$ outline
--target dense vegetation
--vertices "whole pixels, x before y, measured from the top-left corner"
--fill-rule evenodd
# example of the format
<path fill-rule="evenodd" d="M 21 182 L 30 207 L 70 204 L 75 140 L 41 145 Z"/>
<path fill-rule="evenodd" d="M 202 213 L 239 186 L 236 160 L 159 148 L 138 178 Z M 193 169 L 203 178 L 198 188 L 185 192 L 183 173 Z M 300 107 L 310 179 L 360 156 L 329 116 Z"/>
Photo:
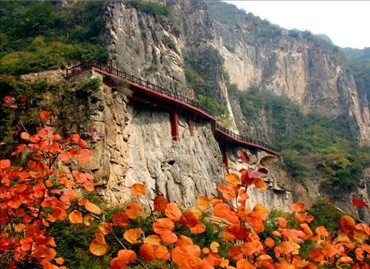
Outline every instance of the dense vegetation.
<path fill-rule="evenodd" d="M 157 16 L 167 16 L 171 15 L 171 9 L 166 6 L 162 4 L 150 1 L 136 0 L 130 0 L 126 2 L 128 3 L 135 8 L 144 12 L 150 15 Z"/>
<path fill-rule="evenodd" d="M 259 117 L 261 111 L 266 111 L 268 116 L 267 120 L 269 125 L 274 131 L 275 136 L 272 138 L 275 145 L 282 150 L 284 157 L 284 161 L 293 175 L 297 177 L 315 180 L 317 179 L 323 186 L 330 187 L 333 192 L 342 190 L 355 185 L 360 177 L 363 168 L 370 166 L 370 148 L 365 146 L 363 147 L 358 146 L 351 138 L 351 133 L 347 122 L 345 118 L 341 117 L 335 119 L 329 118 L 313 113 L 304 114 L 297 105 L 291 102 L 288 98 L 276 96 L 270 93 L 260 91 L 256 88 L 252 88 L 245 92 L 239 92 L 234 84 L 229 87 L 230 94 L 239 98 L 242 111 L 247 120 L 253 122 Z"/>
<path fill-rule="evenodd" d="M 370 71 L 370 48 L 366 48 L 362 50 L 356 49 L 345 48 L 344 51 L 348 60 L 348 64 L 352 72 L 357 86 L 360 91 L 366 92 L 369 105 L 370 109 L 370 75 L 369 77 Z"/>
<path fill-rule="evenodd" d="M 94 59 L 103 62 L 107 60 L 107 51 L 103 42 L 103 34 L 105 30 L 103 19 L 103 2 L 87 1 L 80 1 L 71 6 L 65 7 L 58 6 L 60 2 L 54 2 L 44 1 L 40 2 L 26 1 L 4 1 L 0 6 L 0 14 L 1 18 L 0 31 L 0 73 L 16 74 L 15 75 L 59 67 L 69 61 L 86 61 Z"/>
<path fill-rule="evenodd" d="M 217 90 L 219 87 L 218 82 L 222 76 L 222 69 L 223 59 L 215 48 L 208 48 L 198 52 L 193 51 L 187 53 L 185 61 L 186 61 L 185 74 L 187 81 L 194 91 L 196 101 L 208 108 L 210 110 L 217 116 L 219 116 L 227 114 L 227 110 L 225 105 L 218 101 L 224 99 L 220 96 L 214 94 L 221 92 Z"/>

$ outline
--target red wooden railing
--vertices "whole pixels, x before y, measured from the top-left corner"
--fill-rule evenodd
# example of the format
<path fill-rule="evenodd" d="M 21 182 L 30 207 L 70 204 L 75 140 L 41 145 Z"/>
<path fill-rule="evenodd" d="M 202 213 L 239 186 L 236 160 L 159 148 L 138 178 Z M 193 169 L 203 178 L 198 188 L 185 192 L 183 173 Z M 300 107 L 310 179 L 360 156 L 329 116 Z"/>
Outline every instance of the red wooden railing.
<path fill-rule="evenodd" d="M 266 144 L 266 143 L 243 136 L 237 134 L 229 130 L 217 123 L 215 116 L 208 108 L 196 101 L 175 91 L 167 89 L 149 82 L 141 79 L 111 66 L 101 64 L 95 61 L 82 63 L 66 69 L 66 79 L 89 70 L 93 70 L 106 76 L 113 78 L 118 78 L 125 79 L 129 84 L 132 90 L 160 103 L 165 103 L 171 106 L 180 108 L 210 121 L 217 139 L 228 143 L 260 149 L 277 156 L 281 155 L 277 149 Z"/>

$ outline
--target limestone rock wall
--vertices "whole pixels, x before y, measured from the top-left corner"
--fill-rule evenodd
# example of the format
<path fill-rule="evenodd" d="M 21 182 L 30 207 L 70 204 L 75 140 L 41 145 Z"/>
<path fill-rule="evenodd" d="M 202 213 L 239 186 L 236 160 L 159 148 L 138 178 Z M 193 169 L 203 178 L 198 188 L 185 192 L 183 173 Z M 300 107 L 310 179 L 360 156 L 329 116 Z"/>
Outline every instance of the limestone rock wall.
<path fill-rule="evenodd" d="M 232 83 L 237 84 L 240 90 L 247 90 L 251 87 L 255 87 L 261 90 L 271 92 L 280 96 L 286 96 L 301 107 L 303 111 L 308 112 L 313 111 L 331 117 L 344 115 L 350 124 L 354 137 L 365 144 L 370 142 L 370 114 L 366 96 L 357 90 L 356 85 L 351 74 L 345 64 L 344 54 L 332 46 L 306 32 L 290 31 L 282 29 L 275 29 L 276 33 L 270 33 L 267 37 L 260 32 L 264 31 L 262 23 L 256 23 L 256 19 L 240 19 L 238 27 L 233 27 L 220 21 L 214 16 L 215 31 L 218 35 L 215 39 L 218 43 L 217 47 L 225 60 L 224 65 Z M 262 128 L 260 132 L 269 131 Z"/>
<path fill-rule="evenodd" d="M 172 9 L 172 15 L 168 17 L 150 15 L 131 6 L 126 2 L 113 1 L 107 4 L 106 23 L 108 29 L 107 38 L 111 64 L 137 76 L 170 89 L 186 94 L 190 94 L 190 88 L 186 81 L 185 72 L 185 55 L 192 52 L 198 53 L 208 48 L 216 49 L 223 58 L 223 65 L 218 67 L 215 86 L 215 96 L 219 96 L 219 102 L 227 106 L 233 121 L 235 130 L 248 135 L 253 133 L 258 137 L 266 138 L 274 136 L 262 114 L 260 122 L 247 126 L 237 101 L 230 100 L 226 88 L 226 77 L 222 74 L 227 74 L 231 83 L 236 83 L 241 90 L 246 90 L 252 86 L 281 95 L 286 96 L 301 106 L 305 112 L 314 111 L 333 117 L 344 115 L 348 120 L 355 138 L 367 144 L 370 139 L 370 115 L 366 98 L 358 91 L 351 75 L 347 69 L 341 53 L 334 48 L 306 33 L 275 28 L 255 17 L 243 15 L 232 19 L 237 22 L 231 26 L 213 14 L 211 6 L 214 1 L 192 0 L 161 1 Z M 91 120 L 97 124 L 106 138 L 96 143 L 96 151 L 100 152 L 97 173 L 102 173 L 102 188 L 104 195 L 114 202 L 125 201 L 125 187 L 137 180 L 146 181 L 153 191 L 164 192 L 168 195 L 176 194 L 175 200 L 182 199 L 187 203 L 194 197 L 193 190 L 199 193 L 210 190 L 207 186 L 222 179 L 223 173 L 220 151 L 209 127 L 200 124 L 196 127 L 198 134 L 198 141 L 188 135 L 184 118 L 182 118 L 182 140 L 178 143 L 173 142 L 170 136 L 165 136 L 169 127 L 168 112 L 152 107 L 141 108 L 140 104 L 131 104 L 120 97 L 107 95 L 108 99 L 102 98 L 104 113 L 100 111 L 92 114 Z M 285 175 L 276 173 L 276 180 L 281 188 L 287 191 L 294 191 L 294 199 L 312 201 L 319 196 L 315 187 L 303 182 L 294 182 Z M 281 196 L 274 204 L 284 208 L 291 200 L 285 192 L 282 196 L 277 186 L 270 196 L 266 194 L 261 202 L 268 204 L 277 196 Z M 193 166 L 194 172 L 188 172 L 189 163 L 198 163 Z M 113 110 L 121 99 L 119 114 Z M 230 17 L 235 14 L 225 14 Z"/>
<path fill-rule="evenodd" d="M 191 136 L 187 122 L 187 115 L 180 114 L 179 127 L 180 141 L 172 141 L 170 121 L 170 111 L 148 103 L 136 102 L 128 99 L 125 90 L 102 86 L 100 90 L 94 94 L 94 102 L 90 103 L 88 125 L 93 127 L 95 132 L 92 138 L 92 159 L 86 168 L 93 172 L 97 188 L 100 194 L 109 204 L 114 205 L 124 204 L 130 196 L 129 187 L 134 183 L 140 182 L 145 183 L 149 191 L 149 197 L 154 198 L 155 194 L 164 194 L 170 201 L 175 201 L 184 206 L 194 205 L 196 198 L 200 195 L 215 195 L 216 185 L 222 182 L 225 172 L 220 149 L 209 124 L 200 122 L 194 122 L 194 136 Z"/>

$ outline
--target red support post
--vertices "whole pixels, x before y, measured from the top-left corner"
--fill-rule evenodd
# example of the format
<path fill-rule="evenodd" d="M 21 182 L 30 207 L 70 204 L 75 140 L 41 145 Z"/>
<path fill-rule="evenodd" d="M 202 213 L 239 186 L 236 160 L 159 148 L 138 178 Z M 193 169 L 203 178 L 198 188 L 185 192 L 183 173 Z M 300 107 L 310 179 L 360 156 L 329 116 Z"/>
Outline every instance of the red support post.
<path fill-rule="evenodd" d="M 191 137 L 192 136 L 196 135 L 194 133 L 194 131 L 193 122 L 189 116 L 187 123 L 188 123 L 188 125 Z"/>
<path fill-rule="evenodd" d="M 227 172 L 228 172 L 229 168 L 229 159 L 228 154 L 227 147 L 226 144 L 223 148 L 222 146 L 223 162 L 225 164 Z"/>
<path fill-rule="evenodd" d="M 176 111 L 174 111 L 170 113 L 171 132 L 172 136 L 172 140 L 176 141 L 180 141 L 179 131 L 178 116 L 178 112 Z"/>

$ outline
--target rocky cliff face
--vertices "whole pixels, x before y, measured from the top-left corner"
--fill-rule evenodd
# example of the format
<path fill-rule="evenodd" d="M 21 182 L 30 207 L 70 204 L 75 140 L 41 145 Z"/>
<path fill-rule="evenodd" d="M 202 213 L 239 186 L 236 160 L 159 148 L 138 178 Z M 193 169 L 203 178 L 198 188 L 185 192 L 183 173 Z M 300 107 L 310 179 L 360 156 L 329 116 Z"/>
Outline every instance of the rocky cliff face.
<path fill-rule="evenodd" d="M 106 14 L 107 36 L 111 64 L 152 82 L 188 95 L 192 89 L 186 80 L 186 55 L 196 55 L 210 48 L 215 49 L 224 60 L 222 65 L 214 67 L 212 87 L 219 101 L 228 108 L 235 130 L 252 131 L 245 123 L 238 102 L 229 99 L 224 75 L 228 74 L 230 82 L 237 84 L 239 89 L 246 90 L 252 86 L 281 95 L 287 96 L 302 107 L 304 111 L 316 111 L 332 117 L 344 115 L 350 123 L 355 138 L 366 143 L 370 140 L 370 117 L 366 99 L 358 93 L 352 77 L 344 66 L 342 56 L 331 47 L 305 33 L 283 30 L 267 24 L 252 16 L 228 14 L 227 9 L 221 10 L 225 16 L 235 16 L 235 24 L 230 24 L 220 18 L 215 10 L 220 3 L 208 2 L 200 0 L 166 1 L 173 14 L 169 17 L 151 15 L 126 3 L 115 1 L 108 4 Z M 181 120 L 182 137 L 180 142 L 173 142 L 170 136 L 168 111 L 129 102 L 119 93 L 104 89 L 100 94 L 100 110 L 92 108 L 91 119 L 104 133 L 105 138 L 96 142 L 95 150 L 98 154 L 91 168 L 96 171 L 97 178 L 101 178 L 102 193 L 113 203 L 124 201 L 127 186 L 136 181 L 143 181 L 154 191 L 163 193 L 173 200 L 181 200 L 186 204 L 192 203 L 198 194 L 212 194 L 216 183 L 221 181 L 224 173 L 220 150 L 208 126 L 201 124 L 196 125 L 197 137 L 189 136 L 184 119 Z M 284 209 L 295 199 L 302 199 L 310 203 L 317 194 L 314 188 L 289 181 L 288 176 L 275 173 L 271 177 L 270 192 L 261 197 L 263 203 Z M 256 135 L 267 137 L 272 134 L 262 115 L 261 122 L 257 124 Z M 236 156 L 231 154 L 235 160 L 233 167 L 237 170 L 238 164 Z"/>
<path fill-rule="evenodd" d="M 350 123 L 354 137 L 363 142 L 368 143 L 370 139 L 370 116 L 366 96 L 358 92 L 352 76 L 344 64 L 344 55 L 336 48 L 306 32 L 289 31 L 259 22 L 253 15 L 246 15 L 236 18 L 238 24 L 231 27 L 230 22 L 226 22 L 219 18 L 215 9 L 219 8 L 219 4 L 210 4 L 209 8 L 217 35 L 217 46 L 225 61 L 225 68 L 230 76 L 231 82 L 237 84 L 241 90 L 247 90 L 251 87 L 256 87 L 263 91 L 268 91 L 280 96 L 286 96 L 299 105 L 305 112 L 314 111 L 332 117 L 345 116 Z M 232 16 L 224 10 L 226 16 Z"/>
<path fill-rule="evenodd" d="M 226 169 L 222 161 L 222 153 L 209 124 L 202 122 L 193 122 L 194 136 L 191 135 L 186 119 L 186 115 L 180 114 L 179 125 L 179 131 L 180 141 L 173 141 L 171 133 L 170 110 L 158 107 L 154 104 L 138 102 L 129 98 L 127 89 L 120 87 L 111 88 L 103 85 L 93 96 L 87 106 L 88 122 L 84 125 L 93 126 L 94 130 L 91 141 L 92 159 L 86 169 L 93 171 L 96 186 L 99 193 L 110 205 L 117 205 L 125 203 L 130 196 L 129 188 L 133 183 L 142 182 L 147 186 L 151 199 L 157 194 L 162 194 L 172 201 L 176 201 L 181 205 L 185 207 L 193 206 L 198 196 L 205 195 L 212 197 L 217 195 L 217 184 L 223 183 Z M 271 208 L 277 208 L 286 209 L 292 201 L 292 194 L 278 187 L 276 176 L 268 177 L 269 186 L 268 190 L 260 195 L 258 190 L 251 190 L 255 194 L 250 203 L 263 202 Z M 231 159 L 233 170 L 241 168 L 243 164 L 233 154 Z M 89 72 L 73 78 L 77 81 L 98 76 L 100 75 Z M 259 152 L 263 156 L 267 153 Z"/>

